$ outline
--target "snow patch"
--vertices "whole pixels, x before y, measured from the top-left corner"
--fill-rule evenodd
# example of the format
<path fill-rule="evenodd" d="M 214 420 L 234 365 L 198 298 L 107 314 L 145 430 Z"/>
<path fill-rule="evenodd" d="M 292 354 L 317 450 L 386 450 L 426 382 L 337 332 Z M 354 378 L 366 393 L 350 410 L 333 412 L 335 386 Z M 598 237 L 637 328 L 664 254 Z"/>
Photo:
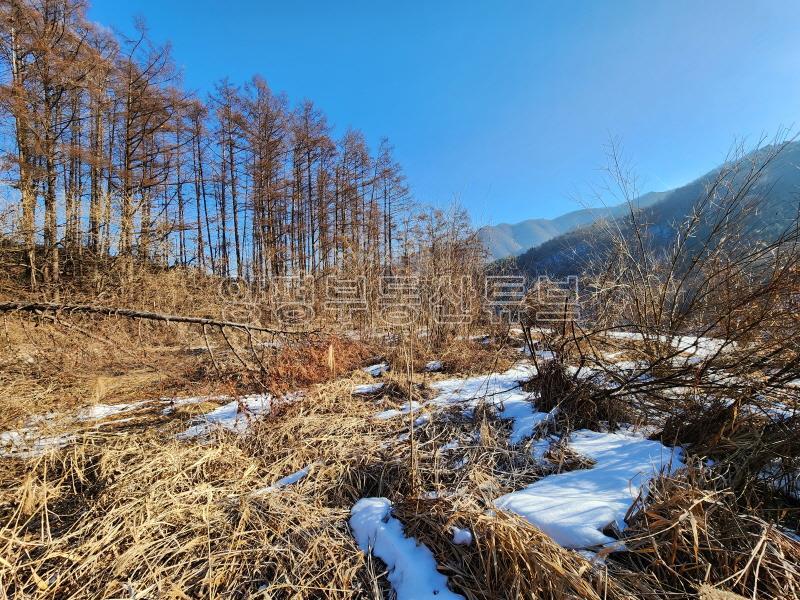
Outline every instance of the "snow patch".
<path fill-rule="evenodd" d="M 98 420 L 125 413 L 135 410 L 147 404 L 147 401 L 134 402 L 136 403 L 124 404 L 125 403 L 111 405 L 103 404 L 97 404 L 83 409 L 78 412 L 77 419 L 79 421 Z"/>
<path fill-rule="evenodd" d="M 550 461 L 544 457 L 550 449 L 551 445 L 560 439 L 556 436 L 548 436 L 548 437 L 536 440 L 533 444 L 531 451 L 533 457 L 537 462 L 545 465 L 549 465 Z"/>
<path fill-rule="evenodd" d="M 616 433 L 600 433 L 588 430 L 574 432 L 569 446 L 578 453 L 596 461 L 594 468 L 550 475 L 521 490 L 504 495 L 495 501 L 496 506 L 518 514 L 539 528 L 561 545 L 568 548 L 587 548 L 616 542 L 612 539 L 601 531 L 614 522 L 620 531 L 625 527 L 624 516 L 641 491 L 646 493 L 646 486 L 650 479 L 662 470 L 672 472 L 683 466 L 680 450 L 671 449 L 658 442 Z"/>
<path fill-rule="evenodd" d="M 296 483 L 308 475 L 312 468 L 317 463 L 312 463 L 312 464 L 280 479 L 273 484 L 259 489 L 253 492 L 253 495 L 262 495 L 276 491 L 282 488 Z"/>
<path fill-rule="evenodd" d="M 364 371 L 374 377 L 377 377 L 382 375 L 388 371 L 390 367 L 389 367 L 388 363 L 383 362 L 363 368 L 363 372 Z"/>
<path fill-rule="evenodd" d="M 199 422 L 177 436 L 180 439 L 187 439 L 207 435 L 215 428 L 220 428 L 237 433 L 245 432 L 253 420 L 269 413 L 271 409 L 272 396 L 259 394 L 243 397 L 232 401 L 200 417 Z"/>
<path fill-rule="evenodd" d="M 440 447 L 440 452 L 448 452 L 455 449 L 459 448 L 460 444 L 458 438 L 451 440 L 445 444 Z"/>
<path fill-rule="evenodd" d="M 475 407 L 481 400 L 485 399 L 499 403 L 508 398 L 510 393 L 519 393 L 520 384 L 531 379 L 537 372 L 535 366 L 527 362 L 521 362 L 504 373 L 494 373 L 484 376 L 479 376 L 462 379 L 450 379 L 433 383 L 431 387 L 439 394 L 430 402 L 437 405 L 464 404 L 468 407 Z M 533 394 L 524 394 L 531 398 Z"/>
<path fill-rule="evenodd" d="M 414 401 L 404 403 L 399 409 L 391 409 L 375 414 L 372 418 L 379 420 L 388 420 L 401 415 L 411 412 L 415 412 L 421 408 L 420 403 Z"/>
<path fill-rule="evenodd" d="M 682 335 L 674 336 L 660 335 L 646 337 L 671 346 L 678 352 L 687 354 L 701 360 L 710 358 L 720 353 L 724 353 L 734 350 L 737 346 L 736 342 L 720 339 L 700 336 Z M 644 341 L 646 336 L 639 332 L 609 331 L 604 333 L 606 337 L 624 340 Z"/>
<path fill-rule="evenodd" d="M 535 406 L 536 394 L 525 392 L 520 385 L 537 374 L 535 366 L 527 362 L 521 362 L 505 372 L 463 379 L 452 379 L 434 383 L 432 387 L 439 394 L 430 402 L 438 406 L 457 404 L 463 405 L 466 410 L 474 409 L 482 400 L 490 403 L 497 411 L 499 418 L 513 421 L 510 442 L 516 445 L 532 435 L 537 426 L 549 418 L 549 414 L 536 411 Z"/>
<path fill-rule="evenodd" d="M 28 458 L 39 456 L 52 449 L 60 448 L 74 441 L 75 437 L 71 435 L 42 435 L 37 428 L 19 428 L 21 429 L 0 432 L 0 456 L 5 457 Z"/>
<path fill-rule="evenodd" d="M 412 538 L 405 537 L 400 521 L 391 516 L 391 503 L 387 498 L 362 498 L 353 506 L 349 523 L 359 548 L 366 553 L 372 553 L 383 561 L 388 567 L 387 577 L 398 600 L 453 600 L 464 597 L 450 591 L 447 586 L 447 578 L 437 571 L 435 558 L 429 549 Z"/>
<path fill-rule="evenodd" d="M 472 545 L 473 541 L 473 537 L 471 531 L 468 529 L 462 529 L 457 527 L 453 527 L 453 543 L 457 545 L 463 545 L 468 546 Z"/>
<path fill-rule="evenodd" d="M 421 427 L 431 421 L 431 415 L 426 413 L 422 415 L 415 420 L 413 424 L 415 428 L 420 427 Z"/>
<path fill-rule="evenodd" d="M 438 360 L 434 360 L 428 362 L 425 367 L 425 372 L 437 372 L 443 370 L 443 365 L 442 361 Z"/>
<path fill-rule="evenodd" d="M 551 414 L 536 411 L 532 401 L 532 394 L 514 394 L 502 402 L 502 406 L 499 408 L 498 415 L 501 419 L 508 420 L 513 420 L 512 431 L 509 440 L 513 446 L 532 436 L 536 428 L 543 422 L 550 420 Z"/>
<path fill-rule="evenodd" d="M 353 395 L 368 395 L 376 393 L 382 389 L 385 385 L 382 381 L 381 383 L 367 384 L 358 385 L 353 387 L 352 392 Z"/>

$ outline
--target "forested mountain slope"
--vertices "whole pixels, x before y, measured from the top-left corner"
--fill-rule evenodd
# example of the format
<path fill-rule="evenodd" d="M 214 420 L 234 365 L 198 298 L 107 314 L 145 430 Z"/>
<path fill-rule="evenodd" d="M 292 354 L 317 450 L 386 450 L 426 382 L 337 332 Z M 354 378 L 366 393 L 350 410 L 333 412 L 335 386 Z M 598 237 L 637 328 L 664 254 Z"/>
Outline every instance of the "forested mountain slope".
<path fill-rule="evenodd" d="M 478 234 L 491 259 L 498 259 L 518 255 L 555 237 L 605 218 L 619 217 L 627 213 L 627 204 L 620 204 L 615 206 L 586 208 L 569 212 L 553 219 L 530 219 L 513 224 L 503 223 L 497 225 L 481 227 Z M 636 203 L 641 208 L 653 205 L 671 192 L 650 192 L 639 197 Z"/>
<path fill-rule="evenodd" d="M 800 142 L 791 142 L 786 144 L 768 164 L 764 164 L 757 181 L 750 191 L 750 195 L 766 197 L 766 201 L 755 214 L 748 217 L 746 235 L 754 240 L 768 240 L 782 231 L 796 216 L 800 200 Z M 527 251 L 516 258 L 513 263 L 514 268 L 530 275 L 546 274 L 559 275 L 579 273 L 585 269 L 590 258 L 603 250 L 610 242 L 609 226 L 618 227 L 623 234 L 631 228 L 629 215 L 622 214 L 613 219 L 594 223 L 563 234 Z M 638 211 L 638 220 L 645 224 L 655 250 L 664 249 L 700 199 L 704 198 L 709 188 L 730 165 L 722 165 L 683 187 L 667 192 L 656 204 Z M 765 147 L 750 153 L 740 159 L 742 165 L 758 163 L 775 147 Z M 728 173 L 725 179 L 733 184 L 740 175 Z"/>

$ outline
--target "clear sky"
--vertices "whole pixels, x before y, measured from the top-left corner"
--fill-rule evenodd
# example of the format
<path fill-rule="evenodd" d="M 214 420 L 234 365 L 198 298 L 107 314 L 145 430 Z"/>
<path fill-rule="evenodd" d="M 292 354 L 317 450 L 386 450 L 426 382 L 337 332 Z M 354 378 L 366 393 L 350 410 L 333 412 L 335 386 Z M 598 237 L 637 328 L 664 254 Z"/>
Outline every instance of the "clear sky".
<path fill-rule="evenodd" d="M 535 217 L 552 217 L 579 207 L 575 197 L 588 201 L 588 189 L 599 183 L 609 136 L 618 137 L 642 182 L 643 191 L 667 189 L 685 183 L 718 164 L 736 139 L 775 133 L 779 127 L 800 125 L 800 4 L 797 0 L 741 1 L 671 1 L 337 0 L 92 0 L 91 19 L 129 33 L 134 15 L 144 16 L 156 42 L 171 41 L 186 87 L 204 93 L 226 75 L 239 84 L 258 72 L 277 90 L 286 92 L 294 102 L 308 97 L 321 107 L 339 132 L 350 126 L 362 129 L 372 143 L 389 136 L 418 201 L 445 206 L 455 199 L 470 210 L 476 224 L 512 222 Z"/>

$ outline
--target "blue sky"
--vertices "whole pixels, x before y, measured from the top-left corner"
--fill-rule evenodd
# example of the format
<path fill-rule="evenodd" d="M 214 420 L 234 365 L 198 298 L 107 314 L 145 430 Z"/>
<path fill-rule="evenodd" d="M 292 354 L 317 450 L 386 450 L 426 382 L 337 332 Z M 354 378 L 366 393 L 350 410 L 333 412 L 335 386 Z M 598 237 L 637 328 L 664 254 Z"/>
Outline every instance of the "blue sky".
<path fill-rule="evenodd" d="M 170 41 L 186 87 L 204 93 L 225 75 L 240 84 L 257 72 L 294 101 L 309 98 L 325 111 L 339 132 L 350 126 L 362 129 L 372 143 L 389 136 L 418 201 L 445 206 L 456 199 L 470 211 L 476 224 L 512 222 L 535 217 L 553 217 L 592 201 L 590 190 L 601 183 L 606 144 L 611 136 L 621 139 L 625 155 L 640 178 L 642 191 L 669 189 L 690 180 L 718 164 L 737 138 L 755 139 L 800 122 L 800 3 L 793 0 L 750 1 L 570 1 L 564 2 L 464 0 L 365 1 L 177 0 L 93 0 L 89 17 L 123 32 L 131 30 L 134 15 L 144 16 L 156 42 Z"/>

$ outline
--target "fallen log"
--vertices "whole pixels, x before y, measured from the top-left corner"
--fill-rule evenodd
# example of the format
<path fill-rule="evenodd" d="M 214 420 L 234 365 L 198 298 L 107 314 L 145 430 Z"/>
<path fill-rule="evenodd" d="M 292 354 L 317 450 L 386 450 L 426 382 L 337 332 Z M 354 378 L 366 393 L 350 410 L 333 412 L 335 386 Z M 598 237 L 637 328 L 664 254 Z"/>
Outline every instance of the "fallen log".
<path fill-rule="evenodd" d="M 291 331 L 272 329 L 245 323 L 219 320 L 201 317 L 195 317 L 180 315 L 174 315 L 124 308 L 77 304 L 68 304 L 41 302 L 0 302 L 0 314 L 19 312 L 25 312 L 37 314 L 48 312 L 72 314 L 76 313 L 95 314 L 158 321 L 170 323 L 186 323 L 225 328 L 237 328 L 247 331 L 264 332 L 277 334 L 308 333 L 308 331 Z"/>

